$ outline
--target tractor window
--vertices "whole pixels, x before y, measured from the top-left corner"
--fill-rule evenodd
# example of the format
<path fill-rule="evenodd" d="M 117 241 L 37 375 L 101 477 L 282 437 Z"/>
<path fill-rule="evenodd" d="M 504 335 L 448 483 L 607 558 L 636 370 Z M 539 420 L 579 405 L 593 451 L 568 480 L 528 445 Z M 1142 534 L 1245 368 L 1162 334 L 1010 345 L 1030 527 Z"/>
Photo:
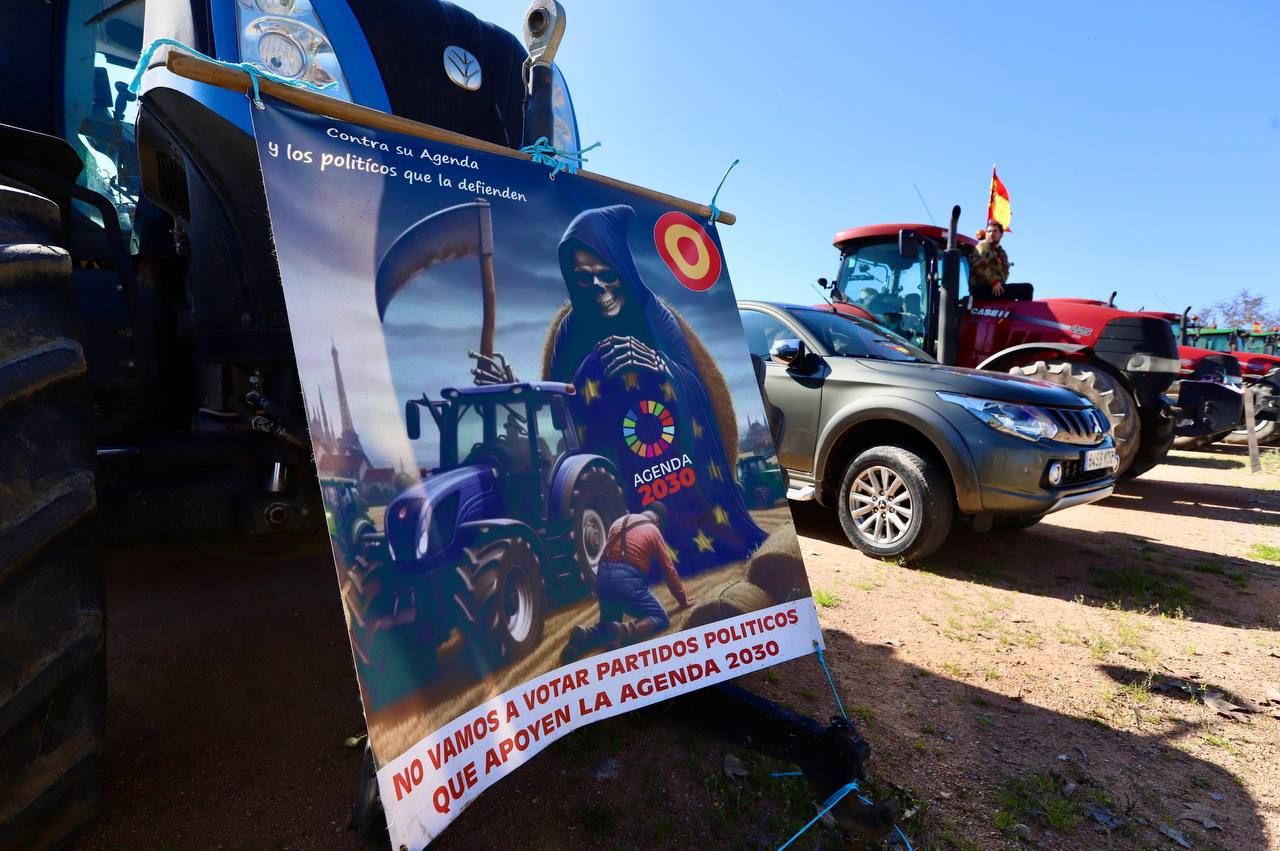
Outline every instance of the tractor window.
<path fill-rule="evenodd" d="M 859 305 L 875 316 L 886 327 L 917 344 L 922 344 L 926 329 L 926 311 L 928 303 L 925 255 L 923 245 L 915 258 L 902 258 L 896 241 L 861 245 L 844 257 L 837 289 L 848 302 Z"/>
<path fill-rule="evenodd" d="M 131 230 L 134 213 L 140 195 L 141 183 L 134 132 L 138 104 L 135 96 L 126 90 L 141 50 L 143 4 L 123 4 L 125 8 L 88 26 L 89 17 L 102 12 L 102 2 L 72 2 L 69 7 L 65 86 L 65 136 L 85 164 L 77 182 L 109 200 L 116 209 L 126 238 Z M 76 201 L 77 210 L 100 226 L 101 214 L 90 206 Z"/>
<path fill-rule="evenodd" d="M 545 482 L 549 485 L 556 466 L 556 461 L 568 451 L 567 439 L 563 431 L 556 428 L 550 404 L 542 404 L 536 408 L 535 424 L 538 437 L 537 444 L 538 459 Z"/>

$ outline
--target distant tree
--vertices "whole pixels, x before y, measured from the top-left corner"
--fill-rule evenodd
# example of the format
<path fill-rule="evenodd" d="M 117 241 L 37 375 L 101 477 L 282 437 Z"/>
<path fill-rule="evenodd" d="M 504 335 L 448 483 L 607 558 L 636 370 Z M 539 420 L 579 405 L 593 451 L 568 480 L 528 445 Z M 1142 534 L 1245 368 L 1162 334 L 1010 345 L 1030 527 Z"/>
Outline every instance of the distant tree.
<path fill-rule="evenodd" d="M 1269 306 L 1265 295 L 1242 289 L 1235 295 L 1201 308 L 1196 314 L 1203 326 L 1226 327 L 1249 327 L 1256 323 L 1261 323 L 1265 328 L 1280 325 L 1280 310 Z"/>

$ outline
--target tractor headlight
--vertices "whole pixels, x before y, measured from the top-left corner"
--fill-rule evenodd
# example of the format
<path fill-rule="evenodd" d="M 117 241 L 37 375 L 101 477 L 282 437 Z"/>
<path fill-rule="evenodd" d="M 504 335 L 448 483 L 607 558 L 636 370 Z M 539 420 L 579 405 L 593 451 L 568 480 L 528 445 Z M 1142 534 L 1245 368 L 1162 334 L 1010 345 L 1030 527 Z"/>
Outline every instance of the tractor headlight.
<path fill-rule="evenodd" d="M 317 13 L 308 0 L 239 0 L 237 7 L 239 30 L 240 59 L 281 77 L 322 86 L 334 83 L 322 93 L 349 102 L 351 97 L 335 53 Z"/>
<path fill-rule="evenodd" d="M 999 431 L 1031 441 L 1054 438 L 1060 430 L 1047 413 L 1037 407 L 940 391 L 936 394 L 942 400 L 963 407 L 985 424 Z"/>

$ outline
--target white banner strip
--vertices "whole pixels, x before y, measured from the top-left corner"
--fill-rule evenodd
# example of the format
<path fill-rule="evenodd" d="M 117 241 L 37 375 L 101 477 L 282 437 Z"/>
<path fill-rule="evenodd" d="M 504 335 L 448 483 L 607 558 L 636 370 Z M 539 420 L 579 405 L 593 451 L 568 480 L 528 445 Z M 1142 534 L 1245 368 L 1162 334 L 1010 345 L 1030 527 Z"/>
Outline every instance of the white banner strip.
<path fill-rule="evenodd" d="M 425 738 L 377 772 L 393 848 L 422 849 L 483 791 L 560 737 L 578 727 L 814 652 L 814 641 L 823 642 L 812 598 L 805 598 L 589 657 L 524 683 L 463 714 Z"/>

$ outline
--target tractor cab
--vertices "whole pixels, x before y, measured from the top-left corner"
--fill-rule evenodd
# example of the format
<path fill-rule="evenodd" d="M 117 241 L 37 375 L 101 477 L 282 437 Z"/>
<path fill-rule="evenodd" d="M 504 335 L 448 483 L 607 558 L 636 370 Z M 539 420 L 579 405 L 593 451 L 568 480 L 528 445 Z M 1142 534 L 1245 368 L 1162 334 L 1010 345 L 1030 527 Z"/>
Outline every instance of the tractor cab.
<path fill-rule="evenodd" d="M 837 233 L 834 242 L 840 253 L 840 266 L 837 277 L 831 286 L 833 301 L 853 309 L 848 311 L 880 323 L 932 354 L 937 355 L 935 343 L 937 333 L 939 262 L 947 233 L 939 227 L 910 224 L 888 224 L 855 228 Z M 958 257 L 957 273 L 961 291 L 968 291 L 968 256 L 963 250 Z M 961 236 L 957 240 L 970 252 L 977 244 L 975 240 Z M 900 234 L 909 234 L 904 245 Z"/>
<path fill-rule="evenodd" d="M 496 473 L 496 482 L 500 482 L 500 505 L 516 519 L 535 525 L 545 520 L 546 499 L 561 461 L 578 450 L 578 440 L 565 399 L 576 391 L 573 385 L 541 382 L 443 389 L 442 400 L 430 400 L 426 395 L 406 403 L 406 432 L 412 441 L 421 438 L 420 409 L 425 408 L 431 415 L 438 430 L 438 462 L 427 478 L 460 468 L 475 468 Z"/>

